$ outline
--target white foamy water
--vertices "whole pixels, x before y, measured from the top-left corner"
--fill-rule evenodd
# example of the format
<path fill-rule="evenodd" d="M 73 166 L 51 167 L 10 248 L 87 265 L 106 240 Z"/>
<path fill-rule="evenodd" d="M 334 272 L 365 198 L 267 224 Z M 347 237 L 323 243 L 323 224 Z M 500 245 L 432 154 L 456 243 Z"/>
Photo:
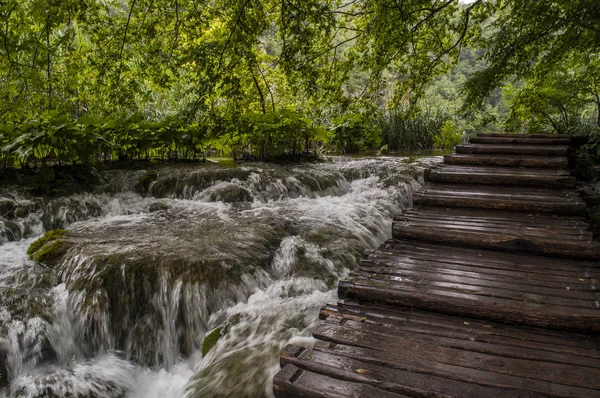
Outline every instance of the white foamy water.
<path fill-rule="evenodd" d="M 147 195 L 133 190 L 134 177 L 123 174 L 107 192 L 96 192 L 45 201 L 43 208 L 13 221 L 0 246 L 0 374 L 8 373 L 10 384 L 0 391 L 0 397 L 107 397 L 269 397 L 281 349 L 291 340 L 312 345 L 311 331 L 317 326 L 319 309 L 328 301 L 336 299 L 336 282 L 357 266 L 361 251 L 378 246 L 391 235 L 392 214 L 411 205 L 412 192 L 418 185 L 422 167 L 435 158 L 408 166 L 398 159 L 380 160 L 352 160 L 300 167 L 256 166 L 232 169 L 176 167 L 159 170 L 159 180 L 151 184 Z M 67 228 L 71 248 L 63 262 L 52 269 L 29 261 L 25 252 L 36 236 L 41 235 L 45 228 Z M 217 327 L 222 336 L 204 358 L 201 351 L 203 338 Z"/>

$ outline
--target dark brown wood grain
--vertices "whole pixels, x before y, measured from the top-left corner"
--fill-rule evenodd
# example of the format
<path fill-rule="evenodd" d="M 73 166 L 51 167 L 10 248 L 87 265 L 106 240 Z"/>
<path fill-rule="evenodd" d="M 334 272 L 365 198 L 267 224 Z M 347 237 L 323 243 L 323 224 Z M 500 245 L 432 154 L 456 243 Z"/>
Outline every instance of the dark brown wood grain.
<path fill-rule="evenodd" d="M 444 156 L 444 163 L 450 165 L 492 166 L 507 167 L 532 167 L 558 169 L 566 169 L 568 166 L 568 158 L 564 156 L 537 156 L 529 155 L 529 156 L 493 154 L 458 154 L 448 155 Z"/>
<path fill-rule="evenodd" d="M 536 138 L 503 136 L 504 137 L 482 137 L 478 136 L 470 139 L 469 142 L 475 144 L 509 144 L 532 145 L 570 145 L 570 138 L 544 138 L 540 137 Z"/>
<path fill-rule="evenodd" d="M 282 371 L 275 377 L 273 392 L 279 397 L 600 397 L 600 243 L 594 240 L 588 224 L 586 204 L 574 190 L 576 180 L 567 171 L 568 135 L 478 134 L 469 144 L 457 146 L 457 154 L 445 157 L 445 164 L 429 170 L 426 180 L 431 181 L 413 194 L 414 207 L 394 216 L 392 238 L 378 248 L 366 250 L 357 270 L 338 283 L 338 302 L 328 304 L 319 312 L 322 323 L 312 334 L 316 341 L 311 349 L 287 345 L 281 356 Z"/>
<path fill-rule="evenodd" d="M 557 156 L 568 156 L 568 146 L 560 146 L 548 145 L 544 146 L 528 145 L 508 145 L 510 144 L 500 145 L 472 144 L 456 145 L 456 153 L 465 154 L 497 154 L 520 155 Z"/>

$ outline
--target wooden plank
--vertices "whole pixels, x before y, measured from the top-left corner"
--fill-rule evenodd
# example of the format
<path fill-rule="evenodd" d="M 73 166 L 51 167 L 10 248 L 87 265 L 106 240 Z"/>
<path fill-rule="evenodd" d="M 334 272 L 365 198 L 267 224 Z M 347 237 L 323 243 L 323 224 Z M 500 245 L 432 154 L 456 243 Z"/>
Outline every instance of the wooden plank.
<path fill-rule="evenodd" d="M 543 169 L 537 169 L 530 171 L 525 171 L 530 169 L 518 169 L 515 173 L 505 169 L 495 168 L 472 168 L 465 166 L 454 166 L 452 167 L 441 167 L 430 170 L 428 177 L 429 181 L 447 183 L 460 183 L 515 186 L 539 187 L 550 188 L 575 188 L 576 184 L 575 178 L 567 175 L 551 174 L 542 172 Z"/>
<path fill-rule="evenodd" d="M 518 252 L 526 252 L 543 255 L 593 260 L 597 260 L 600 256 L 600 246 L 599 242 L 568 240 L 558 240 L 561 238 L 546 238 L 524 233 L 520 231 L 516 233 L 495 233 L 488 231 L 477 232 L 464 229 L 436 228 L 421 227 L 417 225 L 407 225 L 401 222 L 396 222 L 393 226 L 393 238 L 398 239 L 405 239 L 418 241 L 435 242 L 446 244 L 487 249 Z"/>
<path fill-rule="evenodd" d="M 586 300 L 591 307 L 598 299 L 598 291 L 594 285 L 574 283 L 578 278 L 557 278 L 553 281 L 521 276 L 491 275 L 487 273 L 482 273 L 477 270 L 467 271 L 461 271 L 445 267 L 444 264 L 413 262 L 408 264 L 387 262 L 383 265 L 377 261 L 350 275 L 361 275 L 375 280 L 383 278 L 398 280 L 411 284 L 459 288 L 464 290 L 499 289 L 509 292 L 512 297 L 514 292 L 523 295 L 524 299 L 534 302 L 537 300 L 544 301 L 548 298 L 558 297 L 571 300 Z M 415 265 L 419 265 L 418 269 Z"/>
<path fill-rule="evenodd" d="M 598 300 L 598 292 L 565 290 L 571 284 L 565 283 L 559 287 L 544 287 L 522 284 L 510 284 L 505 281 L 492 281 L 477 277 L 455 276 L 445 274 L 441 275 L 423 271 L 409 271 L 383 267 L 370 267 L 370 268 L 349 274 L 353 280 L 363 279 L 387 285 L 400 286 L 417 286 L 423 289 L 443 289 L 451 291 L 480 296 L 504 298 L 510 300 L 577 308 L 597 308 Z"/>
<path fill-rule="evenodd" d="M 530 390 L 525 395 L 516 388 L 512 388 L 498 383 L 480 383 L 472 383 L 473 374 L 480 376 L 484 374 L 490 378 L 502 380 L 505 376 L 496 376 L 491 373 L 462 368 L 457 366 L 424 362 L 419 363 L 411 358 L 402 356 L 396 356 L 396 361 L 384 354 L 382 359 L 378 360 L 377 356 L 382 352 L 350 345 L 337 344 L 332 347 L 319 342 L 312 352 L 300 350 L 297 356 L 282 355 L 282 360 L 288 367 L 290 365 L 316 373 L 326 374 L 335 379 L 351 380 L 376 387 L 378 391 L 374 397 L 378 396 L 379 392 L 386 393 L 408 394 L 413 397 L 506 397 L 508 393 L 518 397 L 538 397 L 545 396 Z M 582 393 L 578 388 L 559 387 L 560 390 L 575 390 Z M 508 379 L 514 382 L 518 379 Z"/>
<path fill-rule="evenodd" d="M 402 398 L 408 396 L 388 392 L 377 388 L 367 384 L 361 383 L 362 379 L 354 382 L 332 377 L 331 372 L 323 371 L 326 375 L 299 368 L 293 364 L 289 364 L 284 366 L 282 370 L 275 375 L 273 382 L 273 392 L 275 397 L 280 398 L 305 397 L 308 398 L 344 398 L 348 397 L 359 398 L 371 398 L 375 397 L 394 398 Z"/>
<path fill-rule="evenodd" d="M 455 207 L 462 207 L 484 209 L 503 210 L 507 210 L 523 212 L 538 212 L 555 214 L 556 213 L 572 215 L 587 215 L 587 208 L 584 202 L 572 202 L 566 201 L 561 203 L 554 200 L 541 200 L 526 198 L 510 198 L 504 199 L 500 198 L 478 197 L 468 193 L 462 194 L 458 192 L 451 194 L 422 193 L 416 192 L 413 196 L 413 203 L 420 206 Z"/>
<path fill-rule="evenodd" d="M 408 334 L 415 333 L 438 336 L 451 336 L 470 340 L 517 347 L 530 348 L 537 350 L 567 354 L 566 358 L 570 356 L 578 358 L 584 357 L 596 360 L 600 360 L 600 338 L 596 336 L 561 332 L 544 329 L 512 326 L 484 320 L 474 319 L 411 309 L 394 307 L 371 303 L 364 305 L 348 300 L 343 300 L 336 303 L 329 303 L 321 310 L 320 319 L 325 319 L 331 316 L 357 320 L 361 322 L 378 324 L 397 329 L 398 333 Z"/>
<path fill-rule="evenodd" d="M 548 257 L 534 256 L 523 254 L 449 246 L 438 244 L 431 244 L 420 242 L 410 242 L 399 240 L 387 240 L 378 250 L 368 253 L 367 258 L 371 259 L 381 257 L 386 258 L 390 256 L 396 257 L 401 261 L 408 257 L 425 261 L 433 261 L 468 266 L 485 267 L 498 270 L 508 270 L 516 272 L 532 272 L 541 274 L 565 276 L 575 275 L 579 278 L 584 276 L 578 273 L 591 272 L 597 272 L 597 267 L 600 265 L 598 261 L 586 261 Z"/>
<path fill-rule="evenodd" d="M 423 193 L 427 192 L 434 193 L 452 193 L 457 192 L 463 194 L 470 194 L 484 197 L 497 198 L 506 198 L 517 197 L 521 198 L 558 201 L 560 202 L 569 201 L 580 203 L 584 202 L 577 193 L 569 189 L 562 190 L 525 187 L 487 186 L 480 186 L 468 184 L 431 184 L 427 183 L 417 191 Z"/>
<path fill-rule="evenodd" d="M 525 259 L 522 263 L 507 264 L 483 257 L 466 258 L 449 257 L 398 251 L 388 252 L 381 251 L 361 261 L 361 270 L 371 272 L 372 268 L 385 267 L 392 267 L 397 270 L 415 271 L 432 270 L 442 275 L 453 275 L 469 277 L 479 277 L 487 280 L 500 281 L 517 281 L 521 284 L 529 285 L 558 287 L 565 289 L 592 291 L 597 292 L 600 286 L 596 286 L 597 270 L 583 267 L 573 270 L 559 270 L 531 265 Z"/>
<path fill-rule="evenodd" d="M 497 341 L 493 343 L 479 341 L 474 337 L 476 333 L 472 328 L 468 336 L 461 337 L 457 334 L 435 334 L 423 333 L 419 328 L 414 328 L 412 333 L 385 325 L 336 316 L 330 316 L 313 334 L 314 338 L 331 343 L 358 346 L 377 350 L 381 347 L 394 347 L 399 352 L 412 352 L 416 349 L 423 351 L 419 356 L 426 357 L 435 355 L 435 361 L 470 368 L 476 366 L 480 369 L 495 373 L 506 374 L 576 386 L 585 385 L 589 388 L 600 389 L 600 379 L 590 382 L 586 379 L 596 376 L 600 370 L 600 362 L 597 358 L 583 357 L 570 353 L 559 353 L 527 347 L 516 347 Z"/>
<path fill-rule="evenodd" d="M 421 288 L 417 285 L 410 286 L 397 283 L 396 284 L 351 277 L 341 281 L 338 286 L 338 294 L 341 299 L 351 298 L 362 303 L 383 303 L 388 305 L 399 306 L 474 318 L 485 319 L 492 321 L 585 333 L 600 333 L 600 312 L 597 307 L 589 308 L 541 304 L 504 298 L 479 295 L 457 289 L 432 288 L 428 287 Z"/>
<path fill-rule="evenodd" d="M 524 134 L 502 133 L 477 133 L 476 137 L 502 137 L 525 138 L 532 138 L 551 139 L 555 139 L 559 138 L 566 139 L 571 139 L 571 135 L 563 134 Z"/>
<path fill-rule="evenodd" d="M 479 153 L 484 154 L 496 154 L 519 155 L 555 156 L 568 156 L 568 146 L 552 146 L 516 145 L 504 145 L 482 144 L 464 144 L 456 146 L 456 153 L 465 154 L 475 154 Z"/>
<path fill-rule="evenodd" d="M 519 236 L 532 236 L 551 239 L 560 239 L 586 241 L 592 240 L 592 233 L 581 227 L 571 227 L 567 225 L 560 228 L 553 229 L 547 226 L 524 222 L 520 223 L 515 222 L 511 223 L 486 223 L 485 220 L 468 220 L 460 221 L 441 218 L 433 218 L 429 216 L 411 215 L 407 215 L 394 222 L 399 223 L 403 227 L 432 228 L 479 232 L 484 233 L 513 234 L 515 229 L 519 229 Z"/>
<path fill-rule="evenodd" d="M 569 170 L 558 169 L 536 168 L 513 168 L 509 167 L 483 166 L 470 166 L 442 165 L 436 166 L 434 170 L 457 171 L 472 173 L 478 173 L 483 174 L 492 173 L 512 175 L 518 176 L 525 175 L 563 176 L 570 176 Z"/>
<path fill-rule="evenodd" d="M 325 316 L 326 322 L 315 331 L 314 336 L 318 339 L 312 350 L 300 347 L 287 346 L 281 358 L 283 367 L 295 365 L 294 374 L 299 369 L 328 376 L 334 380 L 343 380 L 370 385 L 381 391 L 399 393 L 419 397 L 443 396 L 450 397 L 563 396 L 596 396 L 599 389 L 597 352 L 572 346 L 572 340 L 569 335 L 530 330 L 522 331 L 492 324 L 482 324 L 475 320 L 466 323 L 463 318 L 457 318 L 416 315 L 425 321 L 415 319 L 415 311 L 405 312 L 397 317 L 398 309 L 383 310 L 381 316 L 374 315 L 370 305 L 363 314 L 369 317 L 346 316 L 330 311 L 333 316 Z M 529 335 L 533 336 L 534 341 L 528 341 Z"/>
<path fill-rule="evenodd" d="M 499 137 L 480 137 L 479 136 L 470 138 L 469 142 L 475 144 L 500 144 L 535 145 L 569 145 L 571 140 L 568 138 L 544 138 L 538 137 L 534 138 L 526 137 L 513 137 L 509 136 Z"/>
<path fill-rule="evenodd" d="M 467 229 L 482 232 L 494 231 L 512 233 L 516 230 L 519 234 L 530 233 L 538 235 L 556 237 L 560 235 L 567 235 L 584 239 L 591 239 L 592 235 L 586 222 L 581 218 L 572 218 L 554 217 L 549 215 L 528 213 L 509 213 L 511 217 L 506 217 L 507 212 L 500 210 L 478 210 L 448 207 L 444 208 L 423 206 L 396 216 L 394 222 L 413 225 L 417 227 L 432 227 L 462 229 Z"/>
<path fill-rule="evenodd" d="M 489 154 L 479 155 L 477 154 L 458 154 L 448 155 L 444 156 L 444 164 L 463 165 L 494 166 L 507 167 L 535 167 L 540 168 L 563 169 L 568 168 L 568 157 L 532 156 L 507 155 Z"/>
<path fill-rule="evenodd" d="M 571 216 L 540 214 L 534 212 L 525 214 L 500 210 L 489 210 L 465 208 L 444 208 L 442 212 L 439 207 L 421 206 L 420 207 L 407 210 L 401 214 L 396 215 L 394 218 L 399 220 L 404 219 L 406 215 L 425 218 L 429 217 L 442 218 L 449 221 L 478 221 L 498 224 L 515 223 L 521 223 L 525 222 L 541 226 L 546 226 L 550 228 L 573 228 L 588 229 L 589 225 L 585 218 L 581 216 Z"/>

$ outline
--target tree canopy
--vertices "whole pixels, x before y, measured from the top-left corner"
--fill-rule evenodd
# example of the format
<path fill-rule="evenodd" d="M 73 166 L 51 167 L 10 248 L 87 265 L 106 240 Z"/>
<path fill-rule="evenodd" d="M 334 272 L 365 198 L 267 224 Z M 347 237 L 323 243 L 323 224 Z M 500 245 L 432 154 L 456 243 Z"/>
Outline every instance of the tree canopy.
<path fill-rule="evenodd" d="M 600 37 L 600 5 L 595 1 L 535 0 L 531 1 L 479 0 L 465 4 L 452 0 L 9 0 L 0 3 L 0 124 L 3 162 L 25 161 L 30 157 L 63 156 L 65 162 L 86 161 L 93 152 L 95 157 L 152 157 L 159 153 L 201 153 L 208 145 L 241 147 L 264 152 L 265 147 L 308 148 L 310 140 L 325 141 L 323 125 L 330 125 L 329 135 L 342 134 L 341 117 L 352 112 L 368 115 L 387 109 L 409 108 L 412 115 L 427 105 L 427 97 L 438 76 L 453 73 L 467 47 L 480 57 L 458 87 L 454 87 L 456 101 L 448 100 L 444 107 L 456 108 L 452 102 L 461 101 L 461 111 L 490 110 L 490 98 L 499 95 L 498 88 L 509 84 L 514 88 L 503 91 L 512 101 L 511 121 L 527 115 L 556 124 L 558 108 L 554 93 L 572 98 L 567 101 L 569 109 L 600 103 L 597 90 Z M 534 106 L 526 105 L 532 96 L 536 98 Z M 141 148 L 130 151 L 139 141 Z"/>

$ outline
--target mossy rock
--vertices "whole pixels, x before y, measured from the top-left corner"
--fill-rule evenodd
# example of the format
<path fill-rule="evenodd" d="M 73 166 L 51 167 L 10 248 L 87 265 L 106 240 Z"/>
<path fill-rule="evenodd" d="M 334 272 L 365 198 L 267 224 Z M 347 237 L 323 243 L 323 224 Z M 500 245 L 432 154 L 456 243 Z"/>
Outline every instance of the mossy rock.
<path fill-rule="evenodd" d="M 22 239 L 22 233 L 21 229 L 18 224 L 10 220 L 6 219 L 0 217 L 0 237 L 4 237 L 8 241 L 17 241 Z"/>
<path fill-rule="evenodd" d="M 31 244 L 27 251 L 30 260 L 48 265 L 53 266 L 63 257 L 67 250 L 68 245 L 61 239 L 67 231 L 60 229 L 56 229 L 47 232 L 46 234 L 35 241 Z"/>
<path fill-rule="evenodd" d="M 149 205 L 148 211 L 151 213 L 159 211 L 166 211 L 172 208 L 171 207 L 169 204 L 162 202 L 158 201 Z"/>
<path fill-rule="evenodd" d="M 4 198 L 0 198 L 0 217 L 12 217 L 13 214 L 16 207 L 17 207 L 17 203 L 11 199 Z"/>
<path fill-rule="evenodd" d="M 222 327 L 218 327 L 214 329 L 204 337 L 204 339 L 202 343 L 202 355 L 203 357 L 207 355 L 210 350 L 214 347 L 222 335 L 221 333 L 222 331 Z"/>
<path fill-rule="evenodd" d="M 158 172 L 155 170 L 148 170 L 139 178 L 138 183 L 137 190 L 144 194 L 148 192 L 150 186 L 153 182 L 158 180 Z"/>

